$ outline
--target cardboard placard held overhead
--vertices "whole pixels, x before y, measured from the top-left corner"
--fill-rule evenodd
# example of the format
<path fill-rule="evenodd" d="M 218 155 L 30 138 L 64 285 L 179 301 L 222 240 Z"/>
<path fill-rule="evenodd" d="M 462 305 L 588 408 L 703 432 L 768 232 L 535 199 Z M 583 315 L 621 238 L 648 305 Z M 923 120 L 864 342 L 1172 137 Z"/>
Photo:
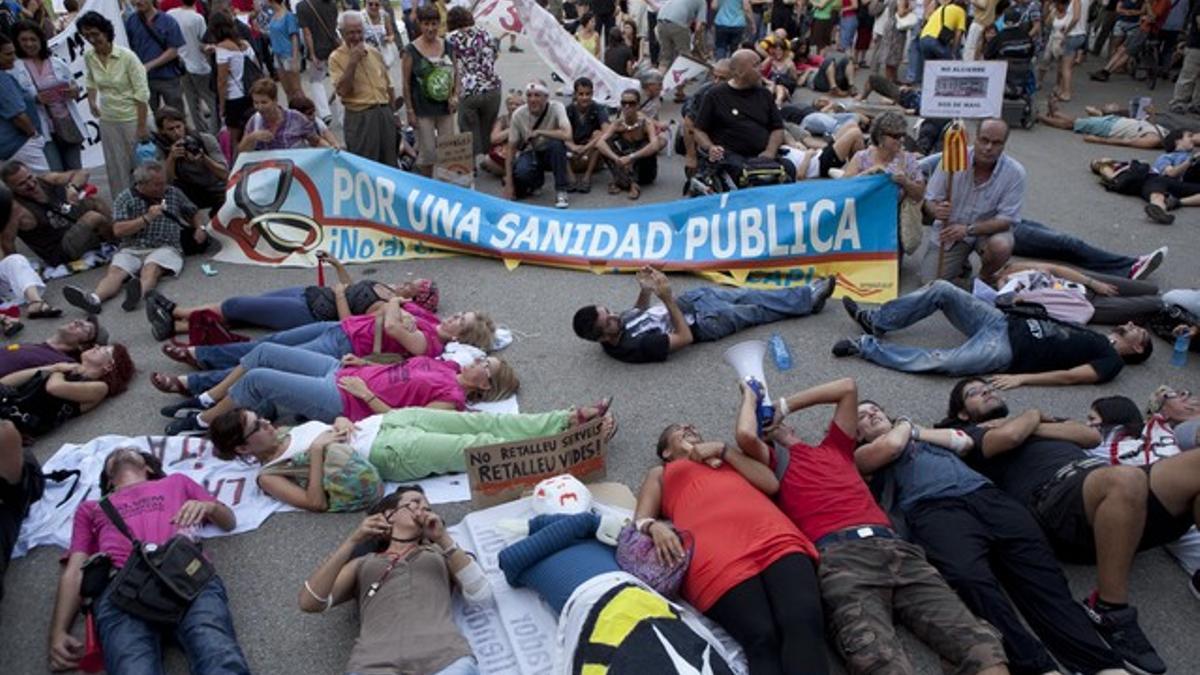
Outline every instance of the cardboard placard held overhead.
<path fill-rule="evenodd" d="M 929 118 L 996 118 L 1001 116 L 1005 83 L 1008 65 L 1006 61 L 926 61 L 924 67 L 924 85 L 922 89 L 920 115 Z"/>
<path fill-rule="evenodd" d="M 474 188 L 473 134 L 469 132 L 450 135 L 438 135 L 436 149 L 436 161 L 433 174 L 434 179 L 470 189 Z"/>
<path fill-rule="evenodd" d="M 585 482 L 604 479 L 605 475 L 607 440 L 601 430 L 602 418 L 597 418 L 583 425 L 574 427 L 558 434 L 513 442 L 470 448 L 465 451 L 473 507 L 486 507 L 519 498 L 529 489 L 545 478 L 570 473 Z"/>

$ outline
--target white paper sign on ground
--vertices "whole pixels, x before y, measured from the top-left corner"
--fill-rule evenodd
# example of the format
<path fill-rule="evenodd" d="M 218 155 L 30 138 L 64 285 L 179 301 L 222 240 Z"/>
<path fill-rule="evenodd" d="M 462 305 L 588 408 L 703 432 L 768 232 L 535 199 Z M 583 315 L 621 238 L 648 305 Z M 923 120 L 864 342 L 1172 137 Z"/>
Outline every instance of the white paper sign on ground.
<path fill-rule="evenodd" d="M 1008 65 L 1006 61 L 925 61 L 920 113 L 923 118 L 997 118 L 1001 116 L 1005 81 Z"/>

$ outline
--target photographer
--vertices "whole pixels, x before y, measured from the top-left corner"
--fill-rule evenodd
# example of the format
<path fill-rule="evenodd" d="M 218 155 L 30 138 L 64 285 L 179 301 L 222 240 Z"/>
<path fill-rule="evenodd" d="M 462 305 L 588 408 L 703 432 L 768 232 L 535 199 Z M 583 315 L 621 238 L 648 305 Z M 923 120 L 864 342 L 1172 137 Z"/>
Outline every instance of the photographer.
<path fill-rule="evenodd" d="M 210 134 L 188 130 L 183 113 L 179 110 L 166 105 L 155 113 L 156 126 L 160 130 L 153 136 L 159 151 L 159 156 L 165 168 L 167 181 L 179 189 L 200 209 L 217 210 L 224 202 L 228 168 L 215 137 Z"/>
<path fill-rule="evenodd" d="M 132 312 L 140 303 L 143 294 L 154 288 L 164 273 L 177 274 L 183 269 L 184 242 L 201 249 L 207 242 L 207 233 L 203 228 L 203 219 L 198 209 L 179 188 L 167 185 L 163 164 L 152 161 L 139 165 L 133 172 L 133 186 L 117 196 L 113 208 L 113 231 L 121 240 L 121 247 L 113 257 L 106 274 L 91 293 L 73 285 L 64 286 L 63 296 L 69 303 L 92 314 L 101 313 L 103 301 L 113 297 L 123 290 L 125 295 L 121 308 Z"/>
<path fill-rule="evenodd" d="M 369 514 L 346 540 L 307 578 L 299 592 L 300 609 L 309 613 L 323 612 L 340 603 L 356 598 L 359 603 L 359 633 L 344 671 L 353 672 L 475 673 L 475 661 L 470 646 L 451 616 L 452 592 L 457 586 L 469 604 L 479 604 L 491 598 L 490 584 L 474 557 L 462 549 L 448 533 L 441 517 L 432 510 L 420 486 L 401 486 L 370 509 Z M 355 558 L 364 547 L 372 552 Z"/>
<path fill-rule="evenodd" d="M 164 632 L 161 624 L 151 623 L 118 606 L 112 599 L 113 581 L 95 600 L 95 620 L 107 673 L 163 673 L 161 659 L 163 634 L 175 635 L 193 672 L 250 673 L 236 638 L 225 588 L 219 576 L 213 576 L 202 588 L 178 622 Z M 193 480 L 181 474 L 165 476 L 158 458 L 133 448 L 119 448 L 106 457 L 99 489 L 125 523 L 131 535 L 146 544 L 164 545 L 171 537 L 209 523 L 229 532 L 237 525 L 235 513 Z M 94 499 L 81 503 L 75 515 L 72 537 L 59 583 L 49 636 L 49 667 L 56 671 L 77 669 L 86 647 L 70 632 L 80 608 L 85 562 L 96 553 L 108 556 L 115 570 L 127 565 L 134 550 L 131 542 Z"/>

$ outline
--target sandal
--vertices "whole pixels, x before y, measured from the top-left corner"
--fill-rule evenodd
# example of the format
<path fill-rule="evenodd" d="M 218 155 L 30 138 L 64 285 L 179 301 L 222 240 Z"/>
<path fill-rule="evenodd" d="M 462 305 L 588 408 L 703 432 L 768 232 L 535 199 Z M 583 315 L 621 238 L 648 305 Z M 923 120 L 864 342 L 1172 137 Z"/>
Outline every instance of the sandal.
<path fill-rule="evenodd" d="M 160 392 L 171 394 L 189 395 L 190 393 L 186 386 L 181 382 L 179 377 L 160 372 L 153 372 L 150 377 L 151 384 Z"/>
<path fill-rule="evenodd" d="M 619 424 L 614 415 L 605 415 L 605 421 L 611 420 L 611 426 L 606 435 L 604 436 L 606 441 L 610 440 L 615 436 L 619 429 Z M 603 429 L 604 422 L 602 422 L 602 427 Z"/>
<path fill-rule="evenodd" d="M 33 302 L 27 307 L 28 317 L 32 319 L 51 318 L 59 318 L 62 314 L 62 310 L 58 308 L 53 307 L 48 303 L 43 300 Z"/>
<path fill-rule="evenodd" d="M 607 190 L 609 195 L 614 195 L 618 194 L 621 190 L 619 186 L 615 183 L 610 183 Z"/>
<path fill-rule="evenodd" d="M 172 343 L 167 343 L 162 345 L 161 351 L 166 356 L 174 361 L 188 365 L 197 370 L 205 370 L 195 358 L 190 351 L 189 347 Z"/>
<path fill-rule="evenodd" d="M 589 406 L 578 407 L 573 410 L 571 426 L 579 426 L 587 423 L 597 418 L 605 416 L 611 406 L 613 398 L 611 396 L 599 400 L 593 403 Z"/>
<path fill-rule="evenodd" d="M 4 337 L 12 337 L 22 331 L 25 325 L 20 321 L 7 315 L 0 315 L 0 324 Z"/>
<path fill-rule="evenodd" d="M 628 194 L 628 200 L 637 200 L 640 196 L 640 188 L 636 184 L 632 184 L 630 188 Z"/>

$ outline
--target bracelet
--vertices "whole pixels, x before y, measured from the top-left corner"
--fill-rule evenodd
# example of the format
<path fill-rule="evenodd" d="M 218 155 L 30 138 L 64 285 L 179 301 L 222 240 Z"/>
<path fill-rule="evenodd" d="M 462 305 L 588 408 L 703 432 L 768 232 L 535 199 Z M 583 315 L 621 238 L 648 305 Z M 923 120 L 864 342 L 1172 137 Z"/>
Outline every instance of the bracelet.
<path fill-rule="evenodd" d="M 781 396 L 778 403 L 778 410 L 781 417 L 788 415 L 790 413 L 790 409 L 788 405 L 786 397 Z"/>
<path fill-rule="evenodd" d="M 305 580 L 304 587 L 309 594 L 317 601 L 324 604 L 324 608 L 322 611 L 328 610 L 332 607 L 333 599 L 332 593 L 326 597 L 322 597 L 315 592 L 310 585 L 308 580 Z"/>
<path fill-rule="evenodd" d="M 442 554 L 443 558 L 448 560 L 454 553 L 461 551 L 460 547 L 456 545 L 452 545 L 449 549 L 443 549 Z"/>
<path fill-rule="evenodd" d="M 639 519 L 635 522 L 635 529 L 642 534 L 646 534 L 649 527 L 656 522 L 656 519 L 647 517 Z"/>
<path fill-rule="evenodd" d="M 365 399 L 365 403 L 369 404 L 373 401 L 378 399 L 377 395 L 372 394 L 369 398 Z"/>

